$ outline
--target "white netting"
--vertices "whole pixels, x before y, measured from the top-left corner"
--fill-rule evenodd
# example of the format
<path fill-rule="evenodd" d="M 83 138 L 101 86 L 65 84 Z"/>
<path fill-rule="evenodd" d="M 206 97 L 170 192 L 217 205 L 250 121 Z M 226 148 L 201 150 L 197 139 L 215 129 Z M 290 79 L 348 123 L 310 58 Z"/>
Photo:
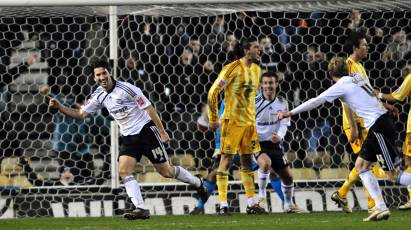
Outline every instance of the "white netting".
<path fill-rule="evenodd" d="M 118 6 L 117 10 L 118 60 L 117 77 L 140 87 L 156 107 L 173 138 L 169 146 L 172 163 L 179 164 L 196 173 L 204 173 L 210 168 L 214 142 L 214 133 L 198 131 L 197 126 L 202 104 L 206 102 L 207 92 L 221 68 L 233 58 L 233 47 L 241 37 L 253 35 L 258 37 L 264 50 L 261 62 L 263 69 L 284 73 L 281 91 L 292 107 L 318 94 L 331 85 L 326 73 L 326 65 L 331 56 L 343 53 L 343 37 L 349 29 L 366 29 L 370 39 L 370 56 L 363 62 L 374 85 L 387 91 L 397 88 L 402 80 L 401 71 L 410 57 L 411 43 L 409 39 L 411 14 L 406 1 L 278 1 L 268 3 L 232 4 Z M 111 188 L 110 121 L 105 111 L 82 122 L 68 119 L 47 108 L 45 97 L 39 93 L 39 86 L 48 85 L 51 95 L 58 95 L 65 105 L 81 104 L 95 86 L 88 65 L 94 57 L 109 58 L 109 8 L 105 6 L 92 7 L 2 7 L 0 12 L 1 72 L 2 77 L 0 135 L 3 139 L 1 145 L 1 166 L 0 185 L 4 194 L 12 194 L 17 196 L 0 199 L 0 212 L 4 217 L 53 215 L 58 216 L 106 215 L 121 214 L 125 208 L 130 206 L 123 191 Z M 329 195 L 348 174 L 350 150 L 341 127 L 341 107 L 336 103 L 310 113 L 303 114 L 289 129 L 285 145 L 288 159 L 292 162 L 294 177 L 297 181 L 297 202 L 318 211 L 337 209 L 329 199 Z M 143 183 L 146 201 L 155 214 L 181 214 L 194 205 L 192 194 L 185 186 L 166 183 L 171 181 L 160 178 L 145 159 L 136 166 L 139 181 Z M 387 203 L 394 207 L 407 196 L 396 187 L 383 181 Z M 357 189 L 349 202 L 359 208 L 367 208 L 361 189 Z M 407 103 L 400 105 L 401 116 L 396 128 L 403 131 L 409 107 Z M 68 185 L 60 180 L 68 168 L 74 176 L 74 181 Z M 243 195 L 238 195 L 238 184 L 234 182 L 232 198 L 244 199 Z M 280 210 L 277 196 L 271 196 L 272 210 Z M 213 197 L 206 212 L 215 212 L 213 204 L 218 200 Z M 244 211 L 243 203 L 235 199 L 233 205 Z M 237 169 L 233 168 L 233 178 L 238 180 Z M 350 12 L 351 8 L 363 9 L 361 12 Z M 21 74 L 12 74 L 17 68 Z M 399 140 L 405 139 L 402 131 Z M 394 46 L 399 41 L 404 43 Z"/>

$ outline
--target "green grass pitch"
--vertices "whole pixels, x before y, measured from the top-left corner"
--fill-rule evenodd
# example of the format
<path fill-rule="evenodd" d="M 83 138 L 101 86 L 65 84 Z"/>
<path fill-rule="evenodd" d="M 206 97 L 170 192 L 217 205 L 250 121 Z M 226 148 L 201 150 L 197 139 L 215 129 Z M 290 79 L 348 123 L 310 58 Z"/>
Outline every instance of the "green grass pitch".
<path fill-rule="evenodd" d="M 362 218 L 367 216 L 367 212 L 355 212 L 351 214 L 347 214 L 340 212 L 324 212 L 305 214 L 272 214 L 261 216 L 240 214 L 229 216 L 206 215 L 204 216 L 154 216 L 147 220 L 141 220 L 129 221 L 120 217 L 88 218 L 28 218 L 8 220 L 0 220 L 0 229 L 4 230 L 9 229 L 52 229 L 67 230 L 74 229 L 97 230 L 114 229 L 118 230 L 123 229 L 166 229 L 170 230 L 183 229 L 212 229 L 216 230 L 225 229 L 246 229 L 250 230 L 263 229 L 300 229 L 346 229 L 350 230 L 355 229 L 372 229 L 377 230 L 384 229 L 388 229 L 392 230 L 399 229 L 403 230 L 410 229 L 411 223 L 411 212 L 393 210 L 389 220 L 377 222 L 362 222 Z"/>

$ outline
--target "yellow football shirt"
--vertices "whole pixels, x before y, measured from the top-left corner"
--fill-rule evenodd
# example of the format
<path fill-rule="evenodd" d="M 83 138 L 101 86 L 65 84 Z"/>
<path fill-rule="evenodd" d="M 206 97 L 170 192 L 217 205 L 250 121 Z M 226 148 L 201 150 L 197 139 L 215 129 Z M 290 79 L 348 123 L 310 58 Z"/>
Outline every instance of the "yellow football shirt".
<path fill-rule="evenodd" d="M 255 97 L 258 89 L 261 72 L 261 68 L 257 64 L 253 63 L 249 66 L 246 66 L 243 60 L 239 59 L 223 67 L 223 68 L 215 82 L 213 84 L 208 93 L 209 114 L 208 115 L 210 124 L 218 124 L 218 103 L 219 95 L 224 89 L 224 97 L 225 109 L 221 119 L 230 119 L 232 123 L 239 126 L 254 125 L 255 123 Z"/>
<path fill-rule="evenodd" d="M 361 63 L 355 61 L 349 57 L 348 59 L 347 57 L 346 63 L 348 64 L 349 72 L 350 75 L 354 73 L 359 73 L 367 78 L 368 78 L 368 76 L 364 68 Z M 348 129 L 349 127 L 348 119 L 346 113 L 345 115 L 344 108 L 343 111 L 343 127 L 344 129 Z M 364 127 L 364 121 L 363 119 L 359 117 L 353 112 L 354 118 L 357 123 L 360 123 L 361 127 Z M 342 104 L 343 108 L 346 106 L 347 106 L 343 101 Z"/>
<path fill-rule="evenodd" d="M 399 88 L 390 94 L 397 100 L 400 101 L 404 101 L 407 96 L 410 95 L 411 91 L 411 74 L 410 72 L 405 78 L 403 82 Z M 411 132 L 411 108 L 408 114 L 407 125 L 407 129 L 406 133 Z"/>
<path fill-rule="evenodd" d="M 360 117 L 355 114 L 356 113 L 352 111 L 354 117 L 355 123 L 359 124 L 360 125 L 359 130 L 360 138 L 356 141 L 350 144 L 354 153 L 356 154 L 360 152 L 361 149 L 366 136 L 368 135 L 368 130 L 364 128 L 364 120 Z M 357 62 L 355 62 L 352 58 L 348 57 L 346 61 L 347 64 L 349 69 L 349 74 L 358 73 L 368 78 L 367 74 L 364 68 L 361 63 Z M 342 102 L 343 112 L 343 127 L 344 131 L 346 134 L 348 139 L 350 138 L 351 134 L 350 126 L 348 120 L 347 114 L 345 113 L 345 109 L 346 103 Z"/>

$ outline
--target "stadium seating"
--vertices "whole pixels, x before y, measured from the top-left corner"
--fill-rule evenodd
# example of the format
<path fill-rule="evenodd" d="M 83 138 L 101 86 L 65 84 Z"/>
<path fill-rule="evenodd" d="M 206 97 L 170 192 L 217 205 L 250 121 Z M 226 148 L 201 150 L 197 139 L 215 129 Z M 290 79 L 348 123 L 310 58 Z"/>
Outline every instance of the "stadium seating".
<path fill-rule="evenodd" d="M 159 173 L 155 172 L 148 172 L 144 174 L 141 174 L 138 176 L 138 180 L 142 182 L 148 183 L 165 182 L 175 182 L 175 180 L 174 179 L 170 179 L 162 177 Z"/>
<path fill-rule="evenodd" d="M 11 176 L 19 174 L 22 172 L 22 166 L 21 168 L 18 164 L 18 158 L 12 157 L 6 157 L 8 158 L 4 158 L 1 162 L 1 170 L 0 174 L 3 175 L 11 175 Z"/>
<path fill-rule="evenodd" d="M 0 175 L 0 186 L 10 186 L 11 184 L 10 177 L 4 175 Z"/>
<path fill-rule="evenodd" d="M 294 180 L 311 180 L 318 179 L 319 177 L 319 173 L 313 169 L 309 168 L 292 168 L 291 170 L 293 177 Z"/>
<path fill-rule="evenodd" d="M 350 171 L 346 168 L 322 168 L 320 171 L 320 178 L 318 179 L 344 179 L 348 176 L 349 172 Z"/>
<path fill-rule="evenodd" d="M 22 187 L 26 188 L 34 186 L 28 181 L 28 180 L 26 176 L 20 175 L 15 175 L 17 176 L 12 176 L 10 179 L 10 185 L 15 186 Z"/>
<path fill-rule="evenodd" d="M 178 154 L 176 155 L 171 157 L 170 160 L 173 166 L 174 165 L 179 165 L 187 169 L 187 170 L 191 170 L 196 168 L 196 166 L 194 158 L 191 154 Z"/>

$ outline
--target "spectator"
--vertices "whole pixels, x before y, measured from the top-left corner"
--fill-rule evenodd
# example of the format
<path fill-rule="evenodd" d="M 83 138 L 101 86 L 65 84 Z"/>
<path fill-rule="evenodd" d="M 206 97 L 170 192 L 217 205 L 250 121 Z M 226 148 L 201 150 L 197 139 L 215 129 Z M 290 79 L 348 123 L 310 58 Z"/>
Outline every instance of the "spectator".
<path fill-rule="evenodd" d="M 237 52 L 236 48 L 238 45 L 238 41 L 236 37 L 233 33 L 229 33 L 226 35 L 226 39 L 222 44 L 222 46 L 219 51 L 217 63 L 215 64 L 218 64 L 217 70 L 221 69 L 223 65 L 236 59 L 237 55 L 236 52 Z"/>
<path fill-rule="evenodd" d="M 180 61 L 182 65 L 186 66 L 188 65 L 192 65 L 195 60 L 196 60 L 194 56 L 192 51 L 189 49 L 184 49 L 180 57 Z"/>
<path fill-rule="evenodd" d="M 4 50 L 0 49 L 1 58 L 0 59 L 0 88 L 10 83 L 18 77 L 22 73 L 28 71 L 28 67 L 33 64 L 37 61 L 37 56 L 34 54 L 30 55 L 27 59 L 27 60 L 21 63 L 16 66 L 12 67 L 9 66 L 10 62 L 10 58 L 6 55 Z"/>
<path fill-rule="evenodd" d="M 352 10 L 351 14 L 350 15 L 351 22 L 348 24 L 348 28 L 352 31 L 356 31 L 360 28 L 362 24 L 361 13 L 357 10 Z"/>
<path fill-rule="evenodd" d="M 401 30 L 392 35 L 391 42 L 387 45 L 386 49 L 383 54 L 383 59 L 386 61 L 398 61 L 405 58 L 405 57 L 411 50 L 411 41 L 407 39 L 405 31 Z"/>
<path fill-rule="evenodd" d="M 275 52 L 275 48 L 274 48 L 270 37 L 269 36 L 265 36 L 260 39 L 260 47 L 262 51 L 260 66 L 264 69 L 271 71 L 275 71 L 278 64 L 280 58 L 278 54 Z"/>

